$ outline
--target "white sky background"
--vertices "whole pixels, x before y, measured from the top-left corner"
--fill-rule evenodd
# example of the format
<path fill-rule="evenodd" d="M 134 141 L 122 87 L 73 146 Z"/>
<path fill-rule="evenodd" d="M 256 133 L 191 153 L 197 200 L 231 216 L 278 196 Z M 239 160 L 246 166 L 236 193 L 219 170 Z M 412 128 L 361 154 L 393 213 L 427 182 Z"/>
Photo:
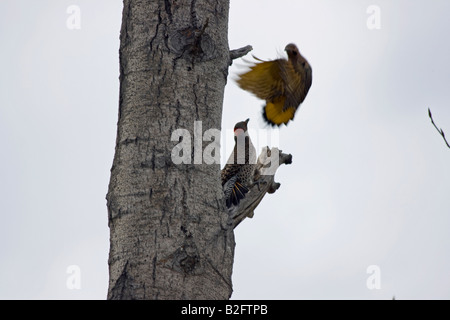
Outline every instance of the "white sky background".
<path fill-rule="evenodd" d="M 282 186 L 275 194 L 266 196 L 252 219 L 245 220 L 236 230 L 236 249 L 233 275 L 234 299 L 390 299 L 395 295 L 397 299 L 450 299 L 450 150 L 428 120 L 427 107 L 431 108 L 435 121 L 450 136 L 450 86 L 449 1 L 370 1 L 230 0 L 229 42 L 231 49 L 251 44 L 255 56 L 266 60 L 281 56 L 286 43 L 294 42 L 313 67 L 313 85 L 294 121 L 279 131 L 279 146 L 284 152 L 293 154 L 293 164 L 279 168 L 275 178 Z M 0 135 L 3 141 L 0 159 L 0 299 L 104 299 L 107 292 L 109 236 L 105 198 L 115 145 L 118 102 L 118 54 L 122 1 L 25 1 L 1 0 L 0 5 L 0 98 Z M 259 134 L 266 128 L 261 117 L 262 101 L 239 89 L 232 79 L 245 63 L 237 60 L 231 68 L 224 101 L 223 130 L 231 129 L 236 122 L 250 118 L 250 128 Z M 66 26 L 68 5 L 78 5 L 81 10 L 81 30 L 69 30 Z M 76 264 L 81 270 L 81 289 L 68 289 L 66 268 Z M 367 24 L 369 4 L 381 8 L 381 30 L 368 30 Z M 365 282 L 370 275 L 366 271 L 373 264 L 381 270 L 381 289 L 369 290 Z"/>

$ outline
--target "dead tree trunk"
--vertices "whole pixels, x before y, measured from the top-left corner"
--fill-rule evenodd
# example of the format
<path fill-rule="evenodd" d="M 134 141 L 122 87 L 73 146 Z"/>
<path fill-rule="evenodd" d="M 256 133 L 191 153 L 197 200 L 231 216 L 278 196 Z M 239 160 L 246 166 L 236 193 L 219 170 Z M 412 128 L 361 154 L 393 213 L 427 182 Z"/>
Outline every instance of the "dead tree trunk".
<path fill-rule="evenodd" d="M 204 162 L 203 155 L 211 139 L 202 135 L 208 129 L 220 129 L 221 123 L 223 95 L 231 59 L 249 52 L 251 47 L 229 53 L 227 31 L 229 2 L 205 0 L 176 1 L 170 0 L 124 0 L 123 17 L 120 38 L 120 88 L 118 126 L 115 153 L 107 198 L 110 238 L 108 299 L 228 299 L 232 292 L 231 277 L 235 245 L 233 229 L 243 219 L 241 214 L 235 217 L 225 209 L 220 178 L 220 164 L 216 162 L 212 164 Z M 188 154 L 183 154 L 183 163 L 174 163 L 173 156 L 187 151 L 175 149 L 180 142 L 191 147 Z M 184 136 L 173 141 L 173 133 L 182 128 Z M 215 148 L 215 157 L 220 160 L 219 149 Z"/>

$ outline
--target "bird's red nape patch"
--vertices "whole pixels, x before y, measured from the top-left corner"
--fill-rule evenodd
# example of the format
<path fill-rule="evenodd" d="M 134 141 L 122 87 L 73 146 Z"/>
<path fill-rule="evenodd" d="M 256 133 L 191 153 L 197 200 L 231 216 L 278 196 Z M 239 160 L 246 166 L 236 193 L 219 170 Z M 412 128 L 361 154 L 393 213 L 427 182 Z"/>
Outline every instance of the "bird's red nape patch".
<path fill-rule="evenodd" d="M 245 133 L 245 132 L 244 130 L 240 128 L 236 128 L 234 131 L 235 136 L 238 136 Z"/>

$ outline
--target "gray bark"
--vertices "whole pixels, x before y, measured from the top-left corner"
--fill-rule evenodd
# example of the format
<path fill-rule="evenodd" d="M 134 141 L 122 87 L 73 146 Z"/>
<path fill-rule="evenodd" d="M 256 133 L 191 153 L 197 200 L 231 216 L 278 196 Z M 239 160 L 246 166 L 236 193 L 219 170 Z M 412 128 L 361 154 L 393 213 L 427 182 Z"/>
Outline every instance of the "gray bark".
<path fill-rule="evenodd" d="M 118 128 L 115 153 L 107 199 L 110 233 L 110 249 L 109 262 L 110 274 L 108 299 L 228 299 L 232 293 L 231 276 L 234 248 L 233 231 L 227 227 L 228 217 L 223 207 L 219 164 L 174 164 L 171 159 L 171 152 L 177 142 L 170 141 L 174 129 L 185 128 L 193 135 L 194 121 L 202 121 L 202 128 L 220 128 L 223 96 L 230 61 L 227 34 L 229 1 L 212 1 L 202 0 L 178 1 L 124 0 L 123 18 L 120 39 L 120 88 Z"/>
<path fill-rule="evenodd" d="M 109 275 L 108 299 L 228 299 L 232 292 L 231 278 L 235 243 L 233 229 L 238 224 L 225 208 L 221 185 L 219 164 L 194 164 L 209 142 L 192 142 L 192 152 L 189 156 L 190 164 L 175 164 L 171 157 L 172 151 L 179 141 L 171 141 L 171 136 L 175 129 L 188 129 L 192 138 L 211 128 L 221 129 L 222 101 L 231 60 L 248 52 L 251 46 L 230 53 L 227 36 L 229 1 L 195 0 L 184 1 L 162 0 L 124 0 L 123 17 L 120 38 L 120 88 L 118 126 L 115 152 L 107 197 L 108 221 L 110 232 Z M 194 132 L 194 121 L 202 121 L 202 132 Z"/>

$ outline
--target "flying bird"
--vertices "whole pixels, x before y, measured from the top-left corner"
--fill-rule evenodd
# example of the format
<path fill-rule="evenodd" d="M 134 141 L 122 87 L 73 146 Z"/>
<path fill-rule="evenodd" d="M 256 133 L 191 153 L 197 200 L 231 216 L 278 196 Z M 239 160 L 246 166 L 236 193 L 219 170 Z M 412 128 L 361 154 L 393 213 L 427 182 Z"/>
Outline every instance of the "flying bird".
<path fill-rule="evenodd" d="M 234 126 L 234 134 L 235 146 L 227 162 L 221 172 L 221 179 L 227 207 L 229 208 L 233 205 L 237 206 L 249 191 L 249 190 L 252 185 L 256 167 L 256 151 L 249 136 L 247 126 L 249 119 L 239 122 Z"/>
<path fill-rule="evenodd" d="M 312 69 L 308 62 L 300 53 L 296 45 L 291 43 L 284 48 L 288 56 L 288 60 L 282 58 L 269 61 L 264 61 L 253 56 L 258 62 L 251 66 L 249 71 L 239 75 L 237 82 L 241 88 L 254 94 L 259 98 L 267 101 L 263 110 L 263 116 L 267 123 L 274 126 L 283 124 L 287 125 L 288 122 L 293 119 L 297 109 L 304 100 L 312 84 Z"/>

